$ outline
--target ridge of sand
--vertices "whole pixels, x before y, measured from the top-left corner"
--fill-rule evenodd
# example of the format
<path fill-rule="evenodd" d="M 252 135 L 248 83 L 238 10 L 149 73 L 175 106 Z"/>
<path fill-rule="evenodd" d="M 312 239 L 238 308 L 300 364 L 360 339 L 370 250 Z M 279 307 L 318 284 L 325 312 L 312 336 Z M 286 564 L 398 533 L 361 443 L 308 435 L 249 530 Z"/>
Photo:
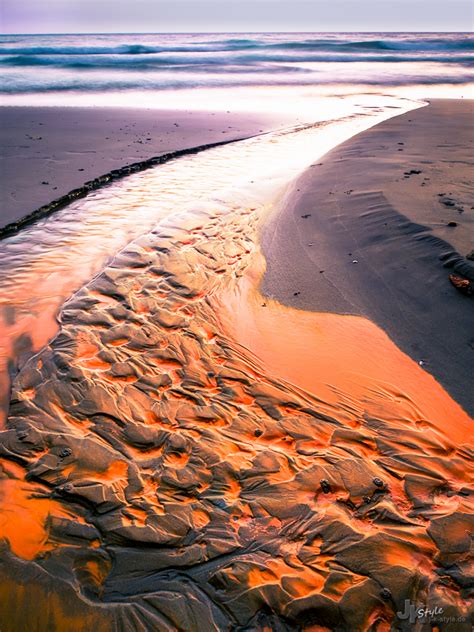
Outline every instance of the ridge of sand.
<path fill-rule="evenodd" d="M 426 107 L 383 122 L 340 145 L 306 172 L 296 183 L 280 207 L 263 228 L 262 247 L 268 264 L 261 291 L 284 304 L 305 310 L 366 316 L 383 328 L 397 345 L 432 374 L 469 413 L 474 413 L 474 401 L 471 372 L 474 350 L 472 331 L 473 301 L 455 290 L 448 281 L 452 270 L 474 279 L 474 263 L 465 257 L 474 247 L 474 190 L 470 182 L 474 128 L 472 124 L 473 101 L 438 100 Z"/>

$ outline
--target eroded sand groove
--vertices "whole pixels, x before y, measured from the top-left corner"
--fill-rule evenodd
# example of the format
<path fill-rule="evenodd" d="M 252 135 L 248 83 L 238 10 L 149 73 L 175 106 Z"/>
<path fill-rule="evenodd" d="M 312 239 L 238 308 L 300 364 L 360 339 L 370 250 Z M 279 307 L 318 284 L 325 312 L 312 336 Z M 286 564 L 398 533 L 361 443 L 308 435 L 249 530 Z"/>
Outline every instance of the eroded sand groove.
<path fill-rule="evenodd" d="M 255 232 L 263 207 L 245 208 L 216 202 L 167 220 L 125 249 L 104 272 L 75 295 L 62 309 L 59 335 L 24 367 L 15 382 L 10 417 L 1 441 L 5 475 L 12 488 L 12 497 L 27 484 L 49 506 L 43 534 L 25 550 L 24 541 L 3 552 L 3 584 L 9 588 L 9 621 L 26 621 L 17 609 L 26 595 L 52 599 L 50 610 L 38 616 L 62 629 L 139 630 L 387 630 L 406 600 L 443 608 L 445 616 L 466 617 L 454 626 L 439 625 L 439 629 L 468 630 L 469 496 L 467 485 L 473 451 L 439 432 L 428 418 L 374 415 L 367 401 L 363 415 L 342 404 L 337 406 L 269 375 L 258 359 L 227 336 L 214 306 L 241 280 L 258 255 Z M 413 630 L 411 623 L 399 620 L 399 630 Z M 34 562 L 19 562 L 16 556 L 34 558 Z"/>

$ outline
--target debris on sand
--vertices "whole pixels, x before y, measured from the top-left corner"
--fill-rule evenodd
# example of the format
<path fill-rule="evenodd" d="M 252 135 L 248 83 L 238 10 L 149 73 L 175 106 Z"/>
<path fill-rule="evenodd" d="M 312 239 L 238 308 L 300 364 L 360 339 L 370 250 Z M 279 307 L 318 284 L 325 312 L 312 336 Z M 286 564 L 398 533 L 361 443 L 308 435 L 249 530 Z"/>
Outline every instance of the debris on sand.
<path fill-rule="evenodd" d="M 449 279 L 451 283 L 457 290 L 466 295 L 469 296 L 473 295 L 474 293 L 473 287 L 468 279 L 464 279 L 459 276 L 454 274 L 450 274 Z"/>

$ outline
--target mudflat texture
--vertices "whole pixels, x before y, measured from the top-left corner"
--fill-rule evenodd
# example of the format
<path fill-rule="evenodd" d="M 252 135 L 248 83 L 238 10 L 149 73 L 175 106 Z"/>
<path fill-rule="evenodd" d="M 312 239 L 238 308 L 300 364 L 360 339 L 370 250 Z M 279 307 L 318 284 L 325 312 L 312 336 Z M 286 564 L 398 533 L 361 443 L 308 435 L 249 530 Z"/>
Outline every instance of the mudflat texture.
<path fill-rule="evenodd" d="M 450 283 L 449 276 L 453 272 L 472 281 L 474 277 L 474 264 L 470 254 L 474 246 L 473 128 L 473 101 L 435 100 L 428 106 L 382 123 L 340 145 L 301 177 L 263 229 L 262 243 L 268 267 L 262 284 L 263 292 L 285 304 L 306 310 L 365 315 L 383 328 L 401 349 L 423 365 L 470 414 L 474 413 L 472 367 L 474 358 L 473 299 L 458 292 Z"/>
<path fill-rule="evenodd" d="M 10 514 L 0 525 L 7 538 L 0 553 L 1 629 L 10 632 L 18 630 L 208 632 L 287 632 L 387 630 L 413 631 L 413 624 L 403 615 L 407 601 L 441 609 L 455 624 L 439 624 L 439 631 L 470 632 L 473 621 L 469 608 L 469 531 L 472 521 L 468 470 L 472 457 L 468 430 L 450 406 L 423 415 L 407 397 L 366 397 L 361 415 L 343 396 L 335 406 L 266 372 L 253 355 L 225 333 L 216 306 L 255 264 L 253 231 L 259 216 L 252 210 L 223 211 L 194 212 L 179 226 L 175 218 L 127 246 L 106 269 L 66 303 L 60 313 L 60 334 L 26 363 L 14 381 L 9 418 L 0 437 L 0 487 Z"/>
<path fill-rule="evenodd" d="M 183 112 L 118 108 L 38 107 L 0 107 L 0 228 L 25 216 L 42 206 L 95 178 L 126 165 L 171 152 L 210 143 L 250 136 L 280 125 L 284 125 L 287 121 L 260 115 L 235 113 Z"/>

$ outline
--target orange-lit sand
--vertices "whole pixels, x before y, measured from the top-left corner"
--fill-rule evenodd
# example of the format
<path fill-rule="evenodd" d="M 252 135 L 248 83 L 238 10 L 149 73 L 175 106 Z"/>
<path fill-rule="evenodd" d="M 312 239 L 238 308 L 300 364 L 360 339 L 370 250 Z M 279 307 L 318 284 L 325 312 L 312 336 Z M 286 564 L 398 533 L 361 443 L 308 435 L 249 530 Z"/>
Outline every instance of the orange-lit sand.
<path fill-rule="evenodd" d="M 338 407 L 342 420 L 359 425 L 355 420 L 366 414 L 390 419 L 402 429 L 406 423 L 419 429 L 421 435 L 429 426 L 435 426 L 440 435 L 454 442 L 470 441 L 474 432 L 471 419 L 434 379 L 410 358 L 401 352 L 382 330 L 365 318 L 325 313 L 310 313 L 284 306 L 261 295 L 257 287 L 265 266 L 262 255 L 256 255 L 248 272 L 236 287 L 219 298 L 216 313 L 228 315 L 224 319 L 236 341 L 255 354 L 272 375 L 280 377 Z"/>
<path fill-rule="evenodd" d="M 291 630 L 332 629 L 341 618 L 350 630 L 384 630 L 407 599 L 441 606 L 461 617 L 467 613 L 461 578 L 469 556 L 469 441 L 466 416 L 433 379 L 395 347 L 381 331 L 363 319 L 301 313 L 261 298 L 257 288 L 263 266 L 256 238 L 262 208 L 198 211 L 134 242 L 111 265 L 63 307 L 59 337 L 25 365 L 15 381 L 10 418 L 1 439 L 5 452 L 23 464 L 24 471 L 57 497 L 70 516 L 54 521 L 53 538 L 39 529 L 32 545 L 24 533 L 8 545 L 24 559 L 41 552 L 34 560 L 55 583 L 57 603 L 43 621 L 48 626 L 71 598 L 67 581 L 58 580 L 54 567 L 58 560 L 74 580 L 74 598 L 84 605 L 84 595 L 94 594 L 93 616 L 107 603 L 108 615 L 126 626 L 137 620 L 147 629 L 173 630 L 224 629 L 246 625 L 252 629 L 274 629 L 284 619 Z M 46 581 L 36 578 L 25 591 L 25 600 Z M 36 519 L 36 503 L 24 508 L 30 521 Z"/>
<path fill-rule="evenodd" d="M 11 462 L 0 460 L 0 467 L 3 475 L 0 479 L 0 539 L 7 539 L 14 553 L 24 559 L 32 560 L 40 553 L 52 548 L 52 544 L 48 544 L 48 519 L 51 514 L 57 517 L 66 517 L 70 515 L 59 502 L 52 500 L 44 487 L 25 481 L 23 468 Z"/>

